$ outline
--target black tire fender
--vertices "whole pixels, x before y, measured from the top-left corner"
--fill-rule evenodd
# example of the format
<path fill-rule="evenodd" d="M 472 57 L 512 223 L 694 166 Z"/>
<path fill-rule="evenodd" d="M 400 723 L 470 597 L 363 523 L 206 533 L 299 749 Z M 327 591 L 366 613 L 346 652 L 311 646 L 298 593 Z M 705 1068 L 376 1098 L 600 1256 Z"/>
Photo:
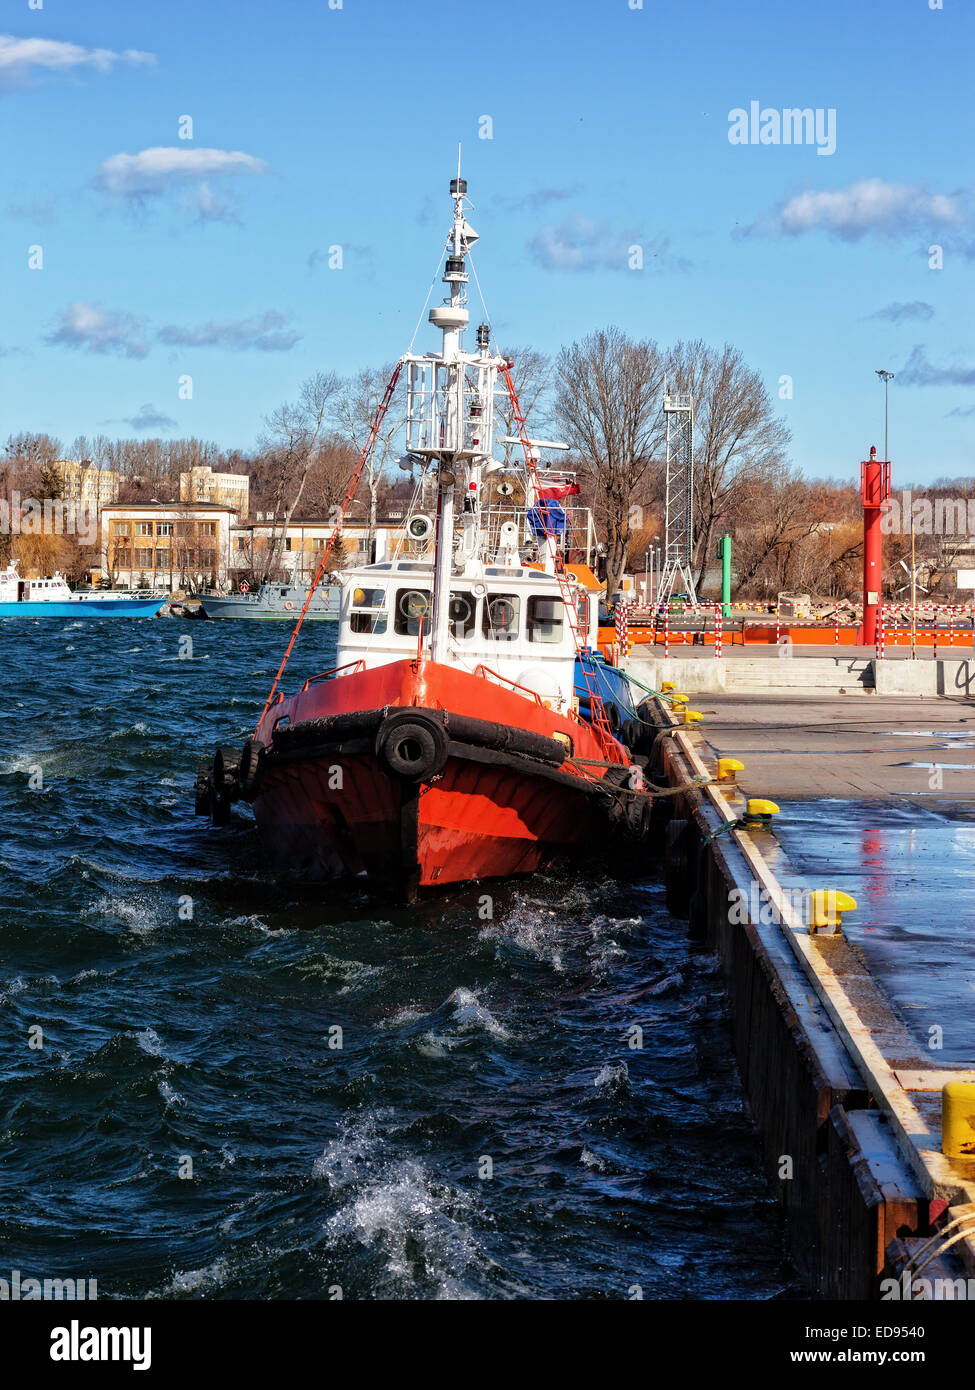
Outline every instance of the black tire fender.
<path fill-rule="evenodd" d="M 626 812 L 626 838 L 630 843 L 639 844 L 646 842 L 650 838 L 651 830 L 651 809 L 650 798 L 646 796 L 637 796 L 632 798 Z"/>
<path fill-rule="evenodd" d="M 198 770 L 194 787 L 194 811 L 197 816 L 208 815 L 210 810 L 210 765 L 206 763 L 201 763 Z"/>
<path fill-rule="evenodd" d="M 263 766 L 265 748 L 252 739 L 245 744 L 241 754 L 237 774 L 240 796 L 247 801 L 252 801 L 258 793 Z"/>
<path fill-rule="evenodd" d="M 408 710 L 388 715 L 380 725 L 376 735 L 375 748 L 377 759 L 388 775 L 411 781 L 428 780 L 442 771 L 448 752 L 448 735 L 443 725 L 430 715 Z"/>

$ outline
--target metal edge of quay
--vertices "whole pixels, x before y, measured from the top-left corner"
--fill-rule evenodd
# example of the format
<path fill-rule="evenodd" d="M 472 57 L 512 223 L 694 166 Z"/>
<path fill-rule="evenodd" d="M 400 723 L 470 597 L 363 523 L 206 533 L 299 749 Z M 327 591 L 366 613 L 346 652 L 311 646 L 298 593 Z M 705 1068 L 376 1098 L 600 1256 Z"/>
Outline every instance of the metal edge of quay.
<path fill-rule="evenodd" d="M 880 1281 L 894 1279 L 910 1298 L 910 1280 L 917 1271 L 947 1283 L 960 1279 L 975 1287 L 975 1160 L 946 1158 L 940 1147 L 942 1072 L 932 1072 L 879 985 L 840 932 L 815 936 L 798 916 L 760 849 L 756 834 L 740 827 L 735 783 L 700 785 L 712 755 L 702 735 L 678 724 L 662 699 L 653 700 L 662 727 L 651 761 L 656 777 L 681 791 L 654 805 L 671 818 L 663 829 L 666 902 L 673 915 L 687 919 L 690 935 L 716 953 L 729 988 L 734 1051 L 751 1114 L 761 1138 L 772 1190 L 781 1200 L 788 1251 L 815 1298 L 874 1299 L 893 1296 Z M 729 906 L 736 889 L 744 918 L 733 921 Z"/>

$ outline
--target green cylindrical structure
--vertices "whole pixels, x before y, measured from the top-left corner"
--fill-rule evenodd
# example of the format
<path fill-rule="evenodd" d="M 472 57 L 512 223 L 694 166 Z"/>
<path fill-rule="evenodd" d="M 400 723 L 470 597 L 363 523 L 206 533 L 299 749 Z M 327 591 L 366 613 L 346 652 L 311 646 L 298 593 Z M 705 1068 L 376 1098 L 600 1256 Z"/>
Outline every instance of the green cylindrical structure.
<path fill-rule="evenodd" d="M 722 562 L 722 580 L 721 599 L 724 617 L 729 619 L 732 615 L 731 604 L 731 558 L 732 544 L 730 534 L 726 532 L 724 536 L 719 540 L 717 549 L 719 558 Z"/>

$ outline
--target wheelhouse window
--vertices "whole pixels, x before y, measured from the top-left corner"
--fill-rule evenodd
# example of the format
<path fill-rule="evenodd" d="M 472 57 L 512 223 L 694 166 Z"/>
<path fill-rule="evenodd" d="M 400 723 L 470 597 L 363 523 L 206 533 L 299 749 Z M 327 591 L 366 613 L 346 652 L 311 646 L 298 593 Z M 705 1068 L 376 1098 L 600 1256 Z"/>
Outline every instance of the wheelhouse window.
<path fill-rule="evenodd" d="M 422 621 L 425 632 L 429 630 L 432 613 L 432 606 L 430 592 L 426 590 L 414 589 L 398 589 L 396 595 L 394 610 L 394 631 L 399 636 L 418 636 Z"/>
<path fill-rule="evenodd" d="M 456 639 L 462 640 L 473 635 L 475 630 L 476 608 L 476 601 L 472 593 L 466 592 L 451 593 L 448 610 L 448 622 L 450 634 Z"/>
<path fill-rule="evenodd" d="M 561 599 L 547 595 L 529 597 L 527 608 L 527 631 L 529 640 L 534 642 L 558 644 L 562 641 L 563 630 L 564 606 Z"/>
<path fill-rule="evenodd" d="M 359 634 L 381 634 L 387 631 L 387 614 L 385 608 L 385 590 L 381 588 L 367 588 L 357 587 L 353 590 L 350 620 L 350 631 Z"/>
<path fill-rule="evenodd" d="M 520 597 L 516 594 L 495 594 L 488 595 L 484 602 L 483 615 L 483 629 L 485 637 L 497 641 L 511 641 L 517 639 L 519 632 L 520 610 Z"/>

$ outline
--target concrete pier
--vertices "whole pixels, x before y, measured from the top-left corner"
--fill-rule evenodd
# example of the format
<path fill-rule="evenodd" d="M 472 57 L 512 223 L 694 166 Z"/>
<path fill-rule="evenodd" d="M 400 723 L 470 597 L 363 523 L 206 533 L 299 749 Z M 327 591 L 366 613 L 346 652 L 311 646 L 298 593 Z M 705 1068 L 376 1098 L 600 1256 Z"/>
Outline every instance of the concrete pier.
<path fill-rule="evenodd" d="M 875 822 L 892 815 L 891 845 L 925 821 L 933 835 L 954 823 L 970 834 L 975 861 L 975 776 L 946 787 L 944 779 L 964 773 L 937 764 L 975 763 L 975 704 L 940 696 L 856 699 L 816 690 L 759 694 L 698 690 L 692 703 L 706 716 L 702 725 L 679 727 L 664 701 L 655 703 L 661 729 L 650 764 L 656 779 L 683 791 L 655 803 L 671 908 L 717 953 L 731 987 L 736 1054 L 753 1114 L 763 1139 L 771 1180 L 785 1208 L 792 1253 L 819 1297 L 892 1298 L 890 1280 L 926 1279 L 936 1298 L 947 1280 L 975 1281 L 975 1154 L 950 1157 L 941 1151 L 942 1089 L 948 1080 L 975 1081 L 975 1030 L 970 1025 L 975 954 L 957 916 L 975 905 L 965 872 L 952 912 L 926 911 L 944 884 L 931 851 L 912 862 L 912 875 L 886 873 L 884 842 Z M 816 929 L 809 911 L 811 889 L 851 891 L 858 904 L 838 930 Z M 780 806 L 777 834 L 737 824 L 752 797 L 768 798 Z M 721 756 L 744 762 L 736 784 L 699 785 Z M 904 896 L 903 921 L 889 904 Z"/>
<path fill-rule="evenodd" d="M 881 661 L 869 649 L 852 647 L 780 648 L 781 656 L 739 647 L 726 649 L 720 660 L 708 649 L 683 648 L 666 658 L 659 649 L 636 649 L 625 668 L 646 685 L 658 690 L 664 680 L 672 680 L 689 695 L 704 691 L 752 691 L 765 693 L 819 691 L 845 695 L 868 694 L 931 696 L 943 695 L 975 698 L 975 652 L 943 648 L 946 654 L 934 659 L 929 651 L 912 660 L 909 648 L 889 648 Z"/>

